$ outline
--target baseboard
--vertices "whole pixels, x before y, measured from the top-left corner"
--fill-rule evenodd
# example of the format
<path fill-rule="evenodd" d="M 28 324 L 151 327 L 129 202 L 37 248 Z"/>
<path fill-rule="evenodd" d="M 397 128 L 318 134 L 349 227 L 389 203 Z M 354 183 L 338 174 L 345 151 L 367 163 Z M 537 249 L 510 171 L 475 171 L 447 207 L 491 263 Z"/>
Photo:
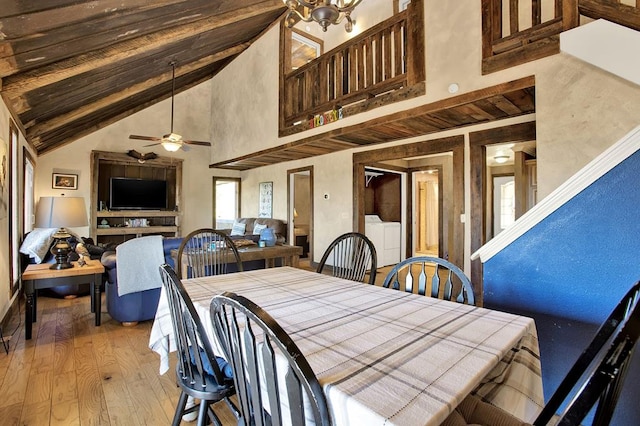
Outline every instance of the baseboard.
<path fill-rule="evenodd" d="M 2 331 L 2 335 L 6 337 L 9 334 L 13 332 L 15 325 L 20 323 L 20 308 L 19 304 L 21 303 L 24 289 L 20 288 L 17 293 L 16 297 L 14 297 L 12 302 L 2 319 L 0 321 L 0 326 Z"/>

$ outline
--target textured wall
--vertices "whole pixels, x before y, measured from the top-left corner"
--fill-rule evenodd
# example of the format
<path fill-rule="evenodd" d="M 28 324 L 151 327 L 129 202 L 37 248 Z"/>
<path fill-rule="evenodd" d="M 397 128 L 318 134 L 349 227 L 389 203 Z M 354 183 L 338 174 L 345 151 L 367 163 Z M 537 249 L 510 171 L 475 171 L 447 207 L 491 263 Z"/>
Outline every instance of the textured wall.
<path fill-rule="evenodd" d="M 638 263 L 640 224 L 638 209 L 640 205 L 640 187 L 636 184 L 640 171 L 640 150 L 595 182 L 484 264 L 485 304 L 505 306 L 512 309 L 533 311 L 591 323 L 601 323 L 617 302 L 633 283 L 640 280 L 640 270 Z"/>
<path fill-rule="evenodd" d="M 91 180 L 90 159 L 91 151 L 96 150 L 125 153 L 131 148 L 143 153 L 152 151 L 163 156 L 183 159 L 182 216 L 182 231 L 188 232 L 199 227 L 208 227 L 212 225 L 212 176 L 216 171 L 209 169 L 210 159 L 210 150 L 205 147 L 191 147 L 187 153 L 181 150 L 175 153 L 169 153 L 160 146 L 145 147 L 149 142 L 128 139 L 129 134 L 160 136 L 168 132 L 170 125 L 170 100 L 165 100 L 70 144 L 37 158 L 36 183 L 36 202 L 40 196 L 57 196 L 64 192 L 68 195 L 85 197 L 88 212 L 91 193 Z M 211 96 L 209 83 L 205 83 L 176 95 L 174 129 L 187 139 L 202 140 L 211 140 L 211 127 L 216 125 L 211 120 Z M 63 191 L 51 189 L 51 173 L 60 171 L 78 174 L 78 191 Z M 219 171 L 215 175 L 226 176 L 238 176 L 237 172 Z M 82 236 L 88 236 L 89 231 L 87 227 L 73 230 Z"/>
<path fill-rule="evenodd" d="M 598 180 L 484 264 L 484 306 L 527 315 L 535 319 L 539 337 L 545 398 L 548 400 L 560 381 L 592 338 L 599 324 L 603 322 L 632 284 L 639 280 L 638 254 L 640 250 L 638 210 L 640 203 L 640 187 L 636 184 L 640 170 L 640 150 Z M 640 356 L 637 351 L 631 365 L 612 424 L 619 425 L 636 425 L 640 416 L 640 407 L 635 396 L 640 389 Z"/>

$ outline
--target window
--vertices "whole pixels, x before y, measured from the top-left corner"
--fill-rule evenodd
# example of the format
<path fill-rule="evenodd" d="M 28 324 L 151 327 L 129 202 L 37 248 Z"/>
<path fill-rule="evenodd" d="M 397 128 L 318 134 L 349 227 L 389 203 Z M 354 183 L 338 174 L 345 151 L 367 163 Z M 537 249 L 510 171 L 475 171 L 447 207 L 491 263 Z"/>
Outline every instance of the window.
<path fill-rule="evenodd" d="M 515 186 L 513 180 L 500 186 L 500 226 L 502 231 L 514 223 L 515 219 Z"/>
<path fill-rule="evenodd" d="M 35 163 L 33 159 L 26 148 L 23 148 L 23 192 L 23 235 L 24 235 L 32 230 L 34 225 L 35 210 L 34 203 L 34 185 Z"/>
<path fill-rule="evenodd" d="M 18 289 L 20 272 L 18 262 L 18 256 L 13 254 L 18 254 L 20 239 L 19 233 L 18 198 L 18 163 L 17 159 L 18 155 L 19 136 L 17 127 L 11 119 L 9 122 L 9 134 L 8 169 L 7 173 L 8 181 L 8 216 L 9 228 L 8 232 L 10 245 L 10 252 L 9 256 L 11 281 L 10 282 L 10 290 L 12 296 Z"/>
<path fill-rule="evenodd" d="M 304 65 L 314 59 L 320 56 L 323 52 L 323 41 L 301 31 L 292 28 L 291 33 L 291 69 L 294 70 Z"/>
<path fill-rule="evenodd" d="M 215 229 L 230 229 L 235 219 L 240 217 L 240 207 L 241 179 L 237 178 L 219 177 L 213 177 L 213 211 L 214 223 L 213 225 Z"/>
<path fill-rule="evenodd" d="M 394 13 L 398 13 L 401 11 L 406 10 L 408 6 L 411 2 L 411 0 L 394 0 Z"/>

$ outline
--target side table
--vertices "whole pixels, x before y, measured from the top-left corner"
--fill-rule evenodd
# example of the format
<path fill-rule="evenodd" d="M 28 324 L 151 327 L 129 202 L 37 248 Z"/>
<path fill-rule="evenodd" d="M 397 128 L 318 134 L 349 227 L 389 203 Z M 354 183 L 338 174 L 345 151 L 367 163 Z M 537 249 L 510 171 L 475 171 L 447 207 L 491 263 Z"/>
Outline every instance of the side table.
<path fill-rule="evenodd" d="M 50 264 L 29 264 L 22 275 L 22 279 L 25 285 L 26 304 L 25 313 L 25 339 L 31 339 L 32 333 L 32 323 L 36 321 L 37 317 L 37 294 L 36 290 L 40 289 L 49 288 L 61 285 L 80 284 L 90 283 L 91 308 L 91 312 L 95 314 L 95 325 L 100 326 L 101 302 L 101 297 L 100 290 L 104 268 L 99 260 L 87 260 L 85 266 L 79 266 L 76 262 L 72 262 L 73 267 L 61 270 L 54 270 L 50 269 Z"/>

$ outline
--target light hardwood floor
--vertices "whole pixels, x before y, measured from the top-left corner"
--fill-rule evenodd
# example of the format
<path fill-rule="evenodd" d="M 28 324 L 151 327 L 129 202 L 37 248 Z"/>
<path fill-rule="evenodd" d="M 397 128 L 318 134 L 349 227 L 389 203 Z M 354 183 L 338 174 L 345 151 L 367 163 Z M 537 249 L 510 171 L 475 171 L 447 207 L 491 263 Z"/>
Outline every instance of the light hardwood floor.
<path fill-rule="evenodd" d="M 68 300 L 40 296 L 38 300 L 38 319 L 33 328 L 33 338 L 26 342 L 24 338 L 24 318 L 20 318 L 20 326 L 9 342 L 9 355 L 0 346 L 0 425 L 170 425 L 179 395 L 175 380 L 174 358 L 169 372 L 162 376 L 158 375 L 159 357 L 147 347 L 152 321 L 143 322 L 134 327 L 124 327 L 110 318 L 104 307 L 102 313 L 102 326 L 94 327 L 94 315 L 90 313 L 89 295 Z M 216 411 L 222 417 L 225 424 L 236 424 L 223 403 Z M 8 331 L 14 330 L 17 319 L 15 314 Z M 24 316 L 24 302 L 20 313 Z"/>
<path fill-rule="evenodd" d="M 24 336 L 24 301 L 22 301 L 19 315 L 15 311 L 3 334 L 15 332 L 10 338 L 8 355 L 0 345 L 0 425 L 170 425 L 180 392 L 175 381 L 175 357 L 170 357 L 172 364 L 169 372 L 162 376 L 158 373 L 159 357 L 147 347 L 152 321 L 143 322 L 134 327 L 123 327 L 107 314 L 103 293 L 102 326 L 94 327 L 94 316 L 90 311 L 90 297 L 85 295 L 71 300 L 39 296 L 37 321 L 33 326 L 33 338 L 26 342 Z M 225 425 L 236 425 L 235 420 L 222 402 L 215 410 Z M 303 260 L 300 268 L 314 270 Z M 384 274 L 378 271 L 377 284 L 382 282 Z"/>

